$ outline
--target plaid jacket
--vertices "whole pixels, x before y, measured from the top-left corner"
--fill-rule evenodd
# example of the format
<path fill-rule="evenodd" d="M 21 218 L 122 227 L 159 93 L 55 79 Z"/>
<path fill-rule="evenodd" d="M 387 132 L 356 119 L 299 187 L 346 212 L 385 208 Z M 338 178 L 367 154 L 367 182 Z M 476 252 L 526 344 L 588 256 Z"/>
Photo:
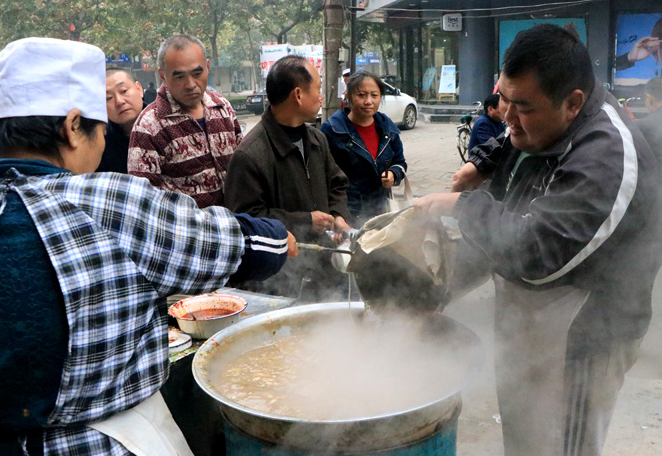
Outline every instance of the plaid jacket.
<path fill-rule="evenodd" d="M 141 114 L 134 125 L 129 144 L 128 173 L 134 175 L 148 178 L 152 185 L 160 189 L 180 192 L 193 197 L 201 208 L 213 205 L 224 205 L 224 185 L 227 168 L 235 149 L 242 139 L 241 129 L 235 114 L 229 102 L 219 94 L 207 90 L 203 97 L 205 129 L 190 115 L 182 112 L 181 105 L 174 100 L 164 84 L 159 89 L 156 101 L 148 106 Z"/>
<path fill-rule="evenodd" d="M 220 287 L 238 268 L 245 246 L 239 223 L 225 208 L 215 207 L 199 210 L 193 200 L 183 195 L 155 190 L 146 180 L 114 173 L 99 173 L 80 175 L 61 173 L 33 177 L 22 174 L 10 167 L 0 178 L 0 214 L 4 206 L 6 193 L 13 190 L 19 194 L 36 225 L 57 274 L 64 300 L 69 324 L 69 347 L 56 404 L 44 434 L 44 455 L 130 455 L 121 444 L 86 426 L 88 422 L 102 419 L 132 407 L 156 392 L 166 380 L 169 366 L 166 315 L 166 296 L 179 292 L 199 293 Z"/>

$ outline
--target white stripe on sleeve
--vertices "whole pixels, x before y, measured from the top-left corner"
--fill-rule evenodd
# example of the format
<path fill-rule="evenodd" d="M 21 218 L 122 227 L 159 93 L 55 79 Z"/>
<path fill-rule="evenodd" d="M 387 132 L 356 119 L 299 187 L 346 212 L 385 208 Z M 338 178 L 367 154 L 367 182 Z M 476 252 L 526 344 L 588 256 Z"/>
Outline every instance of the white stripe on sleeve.
<path fill-rule="evenodd" d="M 621 119 L 613 106 L 606 103 L 600 108 L 606 112 L 613 126 L 619 131 L 623 144 L 623 175 L 619 190 L 610 213 L 596 232 L 594 236 L 581 251 L 558 271 L 542 279 L 530 280 L 522 278 L 525 282 L 535 285 L 541 285 L 555 280 L 563 276 L 575 268 L 600 247 L 613 233 L 624 216 L 629 205 L 633 198 L 636 189 L 638 177 L 638 166 L 637 155 L 631 133 Z"/>

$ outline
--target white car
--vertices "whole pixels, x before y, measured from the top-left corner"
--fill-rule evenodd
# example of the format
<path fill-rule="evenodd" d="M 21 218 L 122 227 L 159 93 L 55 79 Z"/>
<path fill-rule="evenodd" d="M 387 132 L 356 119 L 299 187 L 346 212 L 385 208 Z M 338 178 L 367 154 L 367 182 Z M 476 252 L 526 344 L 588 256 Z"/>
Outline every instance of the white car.
<path fill-rule="evenodd" d="M 416 99 L 402 92 L 398 89 L 384 82 L 386 87 L 384 96 L 380 106 L 379 111 L 385 114 L 403 130 L 413 129 L 416 124 L 418 111 Z M 316 123 L 318 127 L 321 124 L 321 120 L 322 110 L 320 109 Z"/>
<path fill-rule="evenodd" d="M 401 129 L 406 130 L 413 129 L 416 123 L 418 110 L 416 100 L 412 97 L 402 92 L 398 89 L 384 82 L 386 87 L 385 92 L 379 111 L 385 114 L 395 123 L 399 125 Z"/>

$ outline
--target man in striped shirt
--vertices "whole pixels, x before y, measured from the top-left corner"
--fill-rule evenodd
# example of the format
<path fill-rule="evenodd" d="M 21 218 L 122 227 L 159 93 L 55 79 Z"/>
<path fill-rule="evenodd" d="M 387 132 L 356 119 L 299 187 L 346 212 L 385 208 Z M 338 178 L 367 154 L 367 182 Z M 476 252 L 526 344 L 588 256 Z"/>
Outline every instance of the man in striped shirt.
<path fill-rule="evenodd" d="M 235 149 L 242 139 L 241 129 L 230 103 L 218 93 L 206 90 L 210 65 L 204 46 L 197 38 L 189 35 L 175 35 L 162 42 L 158 52 L 158 72 L 164 82 L 159 89 L 156 101 L 146 108 L 136 122 L 131 135 L 128 161 L 127 165 L 129 174 L 147 178 L 157 188 L 179 192 L 192 196 L 201 208 L 224 204 L 224 189 L 227 167 Z"/>

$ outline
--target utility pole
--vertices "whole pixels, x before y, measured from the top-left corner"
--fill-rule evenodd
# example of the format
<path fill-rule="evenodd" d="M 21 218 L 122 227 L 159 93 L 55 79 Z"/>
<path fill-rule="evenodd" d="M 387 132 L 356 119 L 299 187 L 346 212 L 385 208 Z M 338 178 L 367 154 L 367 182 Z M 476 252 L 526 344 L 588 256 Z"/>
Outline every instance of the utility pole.
<path fill-rule="evenodd" d="M 356 56 L 357 36 L 356 23 L 357 19 L 356 15 L 357 9 L 357 0 L 349 0 L 351 4 L 350 7 L 350 17 L 351 31 L 349 59 L 350 61 L 350 70 L 352 74 L 356 71 Z"/>
<path fill-rule="evenodd" d="M 339 52 L 342 42 L 343 18 L 344 13 L 343 6 L 343 0 L 326 0 L 323 8 L 324 20 L 324 43 L 323 60 L 324 70 L 323 93 L 324 96 L 322 114 L 322 122 L 329 118 L 334 112 L 340 108 L 340 101 L 338 97 L 337 89 L 338 79 L 340 75 L 339 66 Z"/>

